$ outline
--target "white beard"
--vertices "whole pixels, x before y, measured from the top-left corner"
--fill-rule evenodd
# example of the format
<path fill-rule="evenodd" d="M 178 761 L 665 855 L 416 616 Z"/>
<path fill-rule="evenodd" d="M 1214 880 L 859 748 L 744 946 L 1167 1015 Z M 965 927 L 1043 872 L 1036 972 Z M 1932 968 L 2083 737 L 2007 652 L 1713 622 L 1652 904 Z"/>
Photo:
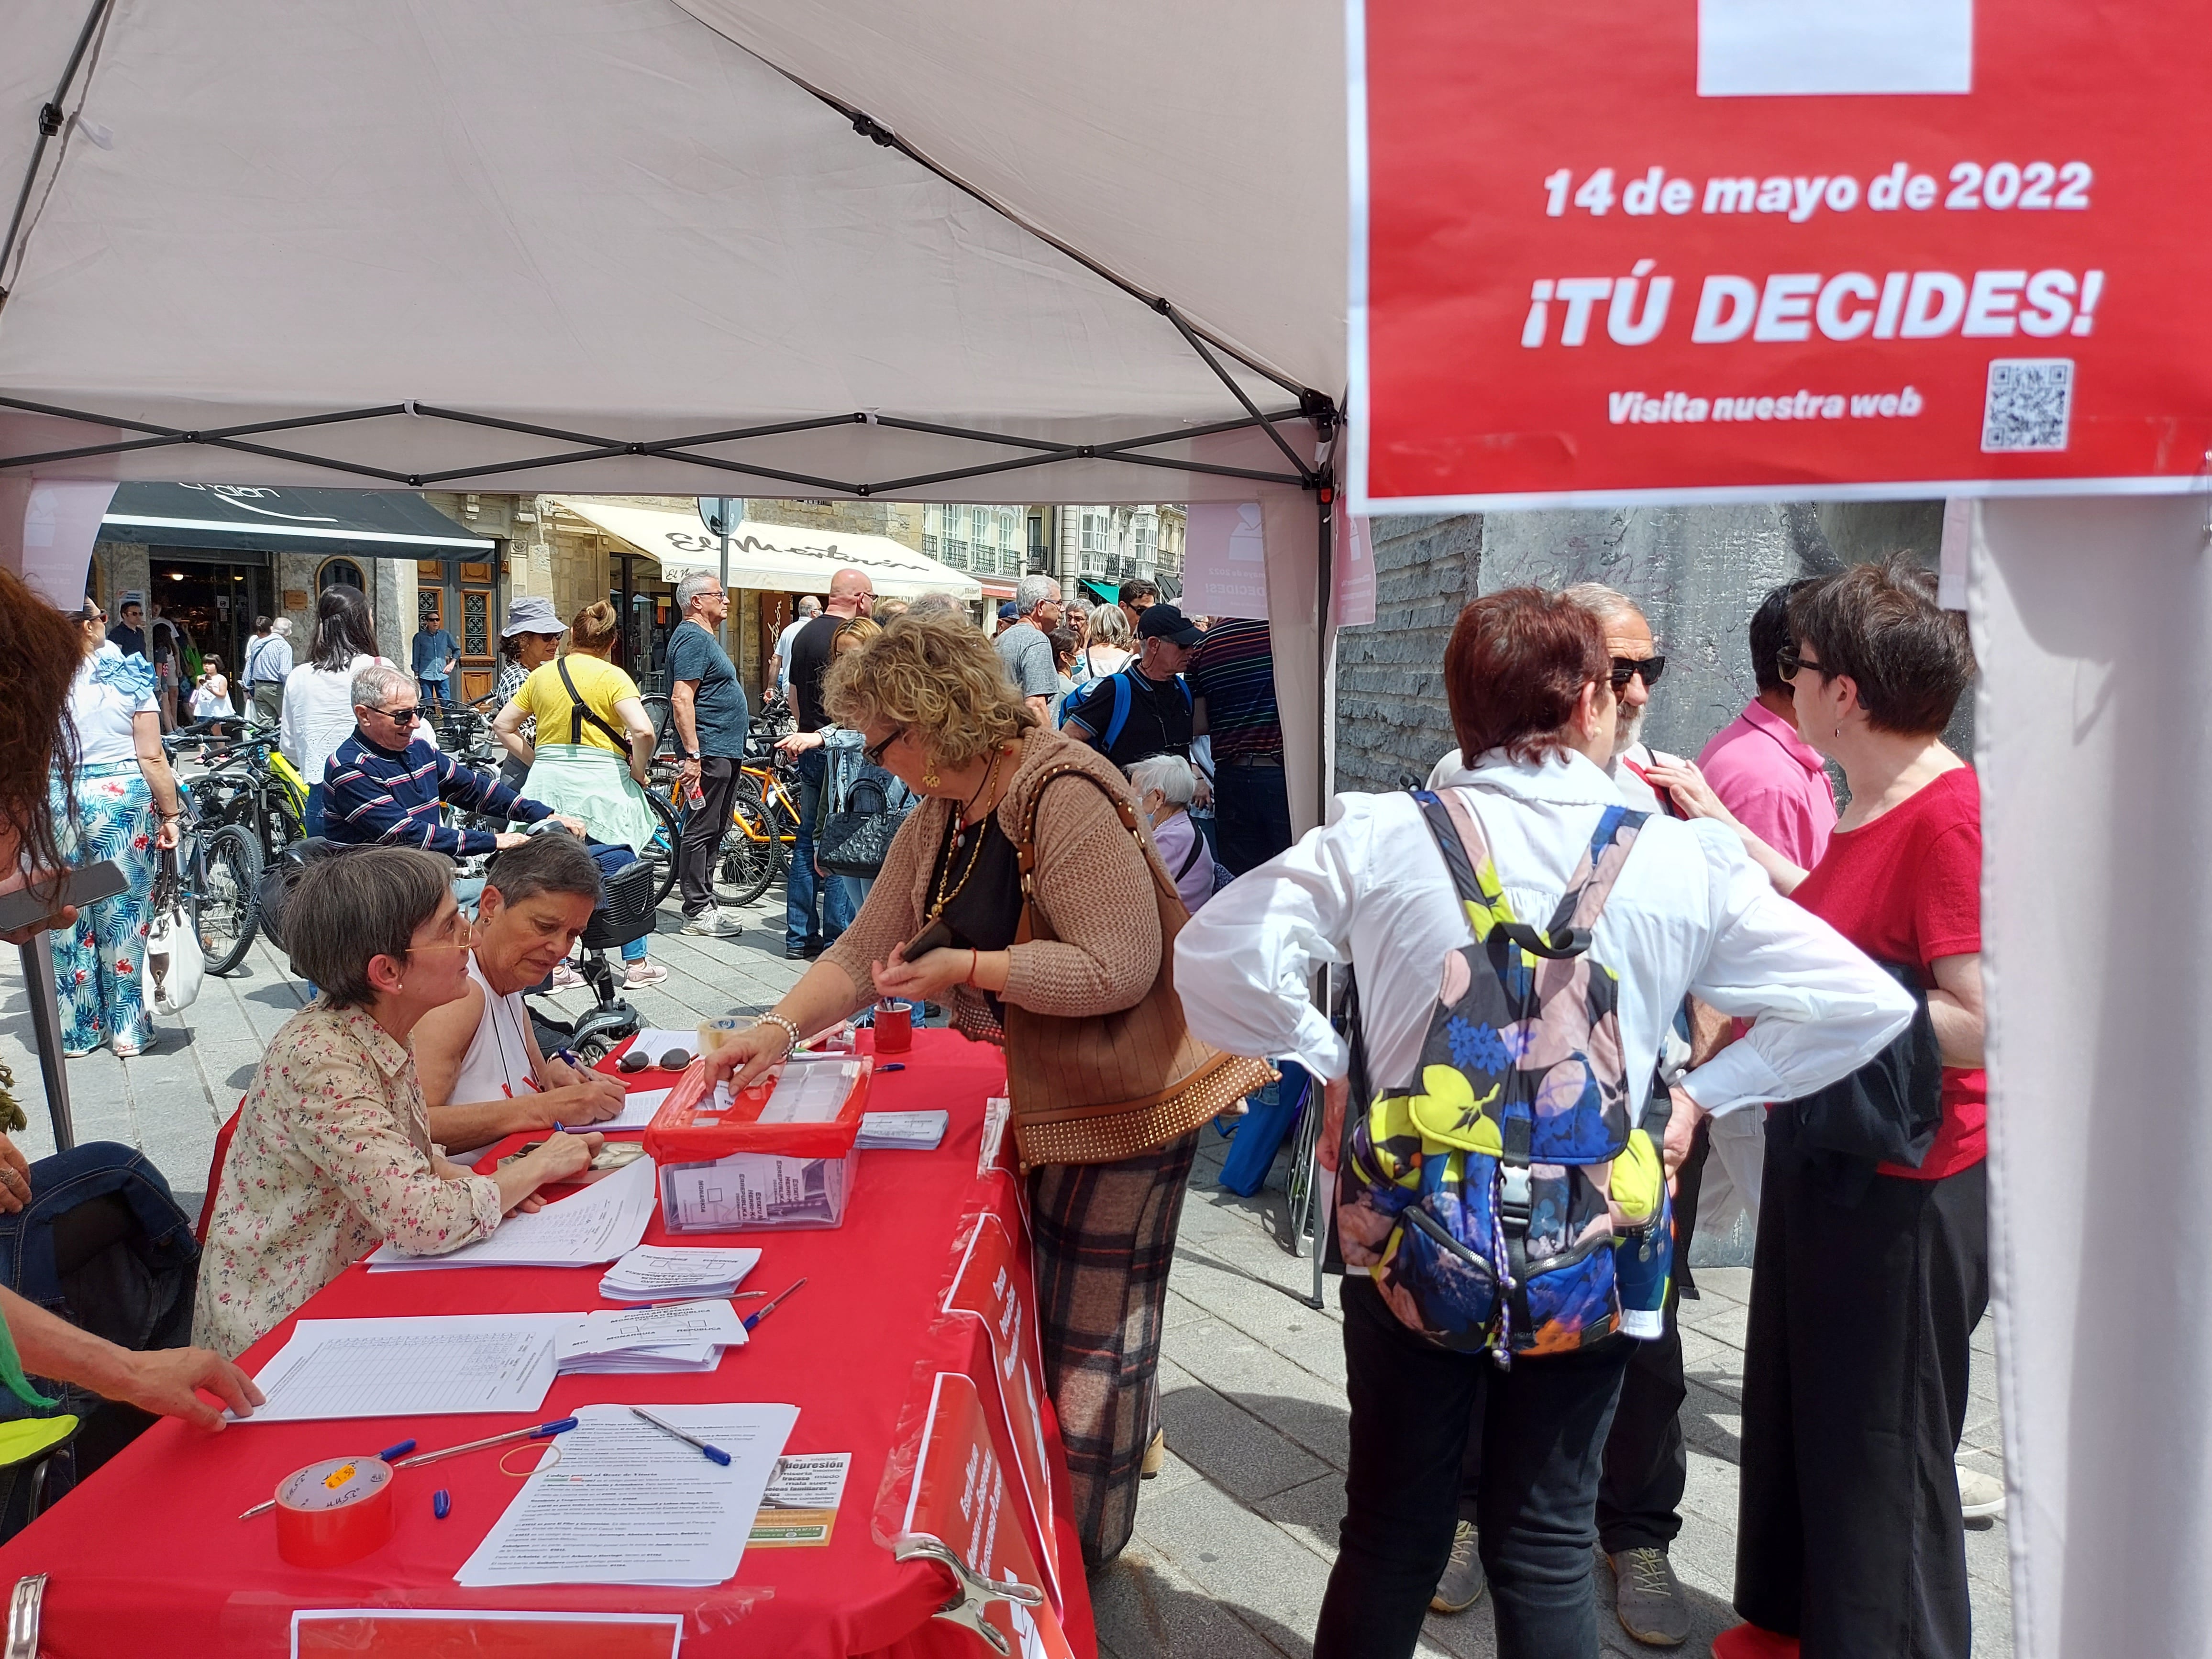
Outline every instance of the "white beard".
<path fill-rule="evenodd" d="M 1638 708 L 1631 714 L 1624 703 L 1618 722 L 1612 757 L 1614 763 L 1639 741 L 1648 704 Z"/>

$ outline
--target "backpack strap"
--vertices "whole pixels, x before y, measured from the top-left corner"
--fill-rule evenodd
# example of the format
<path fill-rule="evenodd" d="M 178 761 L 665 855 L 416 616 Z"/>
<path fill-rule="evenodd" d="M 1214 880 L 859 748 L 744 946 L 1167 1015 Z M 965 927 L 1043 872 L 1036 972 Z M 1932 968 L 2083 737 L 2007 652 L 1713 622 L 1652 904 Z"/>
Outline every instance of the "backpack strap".
<path fill-rule="evenodd" d="M 1113 676 L 1111 680 L 1113 707 L 1107 731 L 1101 738 L 1101 751 L 1109 754 L 1127 724 L 1132 704 L 1132 690 L 1127 678 L 1128 671 L 1125 669 Z"/>
<path fill-rule="evenodd" d="M 556 658 L 555 663 L 558 675 L 573 702 L 571 744 L 580 744 L 583 723 L 587 720 L 611 740 L 619 752 L 627 752 L 629 745 L 627 735 L 613 726 L 586 705 L 574 685 L 565 659 Z"/>
<path fill-rule="evenodd" d="M 1649 815 L 1616 805 L 1607 807 L 1547 927 L 1540 932 L 1520 922 L 1506 903 L 1477 819 L 1470 811 L 1463 816 L 1475 844 L 1472 855 L 1464 842 L 1458 819 L 1439 795 L 1425 789 L 1413 793 L 1436 842 L 1480 941 L 1495 929 L 1514 944 L 1536 956 L 1559 960 L 1581 954 L 1589 948 L 1592 933 L 1636 836 Z M 1482 866 L 1489 866 L 1488 880 L 1483 879 Z"/>
<path fill-rule="evenodd" d="M 1175 873 L 1178 886 L 1182 877 L 1196 866 L 1200 857 L 1208 854 L 1203 836 L 1194 828 L 1194 842 L 1192 848 Z"/>

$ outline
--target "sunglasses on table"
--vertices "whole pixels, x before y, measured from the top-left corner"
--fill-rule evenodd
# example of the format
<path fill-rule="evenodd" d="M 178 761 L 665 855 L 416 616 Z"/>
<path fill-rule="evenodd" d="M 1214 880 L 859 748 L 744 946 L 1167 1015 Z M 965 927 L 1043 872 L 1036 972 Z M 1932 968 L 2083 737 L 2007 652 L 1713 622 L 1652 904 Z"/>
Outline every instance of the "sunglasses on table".
<path fill-rule="evenodd" d="M 1647 689 L 1656 684 L 1664 672 L 1666 659 L 1662 654 L 1639 659 L 1616 656 L 1611 659 L 1611 682 L 1616 692 L 1625 689 L 1632 678 L 1641 674 Z"/>

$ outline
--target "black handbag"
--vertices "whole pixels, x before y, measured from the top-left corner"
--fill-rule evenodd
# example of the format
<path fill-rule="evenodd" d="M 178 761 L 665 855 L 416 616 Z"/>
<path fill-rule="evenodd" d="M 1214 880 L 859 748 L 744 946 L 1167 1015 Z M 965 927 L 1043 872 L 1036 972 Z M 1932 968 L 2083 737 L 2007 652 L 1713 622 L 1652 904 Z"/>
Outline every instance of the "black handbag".
<path fill-rule="evenodd" d="M 848 790 L 843 803 L 826 814 L 816 842 L 816 858 L 822 869 L 833 874 L 872 879 L 879 872 L 894 838 L 913 809 L 911 805 L 895 810 L 890 805 L 887 775 L 872 767 L 866 767 Z"/>

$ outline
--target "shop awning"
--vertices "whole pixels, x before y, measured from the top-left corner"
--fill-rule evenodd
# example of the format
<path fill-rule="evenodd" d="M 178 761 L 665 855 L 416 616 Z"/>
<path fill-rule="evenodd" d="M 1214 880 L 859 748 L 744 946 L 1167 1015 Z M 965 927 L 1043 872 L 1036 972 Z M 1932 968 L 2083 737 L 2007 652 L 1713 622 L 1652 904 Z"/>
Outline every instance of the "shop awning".
<path fill-rule="evenodd" d="M 747 520 L 737 526 L 730 541 L 729 587 L 782 592 L 826 594 L 833 573 L 849 565 L 869 572 L 878 596 L 912 599 L 927 592 L 945 592 L 963 600 L 977 598 L 981 587 L 975 579 L 886 537 L 774 525 Z M 562 508 L 659 561 L 671 580 L 696 572 L 718 573 L 719 540 L 704 528 L 696 513 L 617 498 L 566 496 L 553 498 Z"/>
<path fill-rule="evenodd" d="M 1118 602 L 1118 586 L 1086 577 L 1079 579 L 1080 586 L 1094 599 L 1101 604 L 1114 604 Z"/>
<path fill-rule="evenodd" d="M 493 551 L 496 544 L 442 514 L 414 493 L 307 488 L 261 488 L 191 483 L 125 483 L 118 486 L 99 532 L 99 540 L 222 550 L 271 550 L 420 560 L 459 554 L 482 556 Z"/>

